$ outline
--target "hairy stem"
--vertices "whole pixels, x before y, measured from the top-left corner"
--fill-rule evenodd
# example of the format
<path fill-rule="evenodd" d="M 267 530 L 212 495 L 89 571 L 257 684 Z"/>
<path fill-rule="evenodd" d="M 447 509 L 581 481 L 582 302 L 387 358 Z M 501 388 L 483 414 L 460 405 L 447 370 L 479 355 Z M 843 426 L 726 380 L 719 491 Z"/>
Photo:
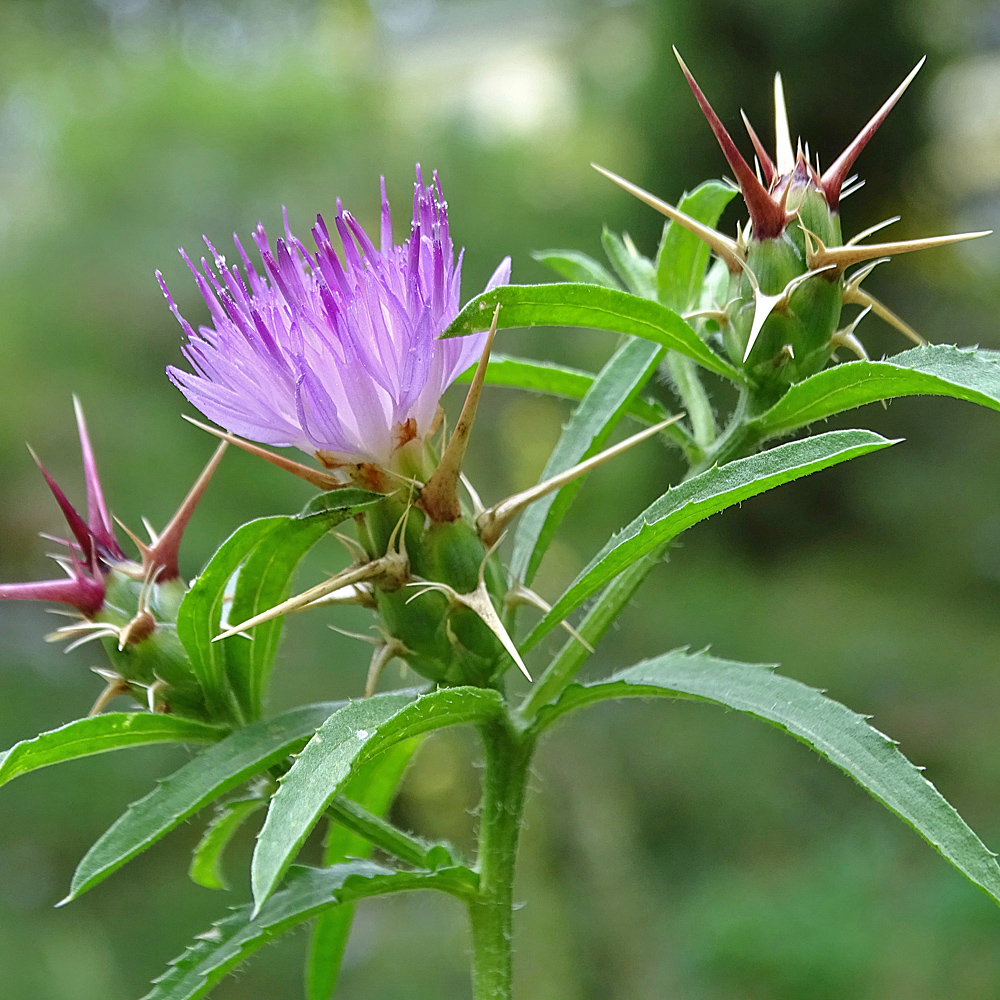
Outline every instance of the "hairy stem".
<path fill-rule="evenodd" d="M 479 837 L 479 892 L 469 904 L 473 944 L 473 1000 L 510 1000 L 512 993 L 512 962 L 513 886 L 519 836 L 529 768 L 534 746 L 534 736 L 517 732 L 507 717 L 480 726 L 485 758 L 482 807 Z"/>

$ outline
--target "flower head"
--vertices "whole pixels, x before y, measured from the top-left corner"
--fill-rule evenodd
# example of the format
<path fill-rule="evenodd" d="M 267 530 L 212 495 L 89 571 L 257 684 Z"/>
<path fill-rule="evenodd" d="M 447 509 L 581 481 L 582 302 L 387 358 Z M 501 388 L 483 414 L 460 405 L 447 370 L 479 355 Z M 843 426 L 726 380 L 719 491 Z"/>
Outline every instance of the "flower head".
<path fill-rule="evenodd" d="M 161 287 L 188 340 L 183 350 L 194 372 L 168 367 L 168 374 L 194 406 L 229 431 L 274 446 L 294 446 L 319 457 L 328 467 L 361 462 L 388 465 L 396 448 L 431 431 L 441 394 L 479 355 L 486 335 L 439 340 L 459 309 L 462 254 L 455 259 L 445 204 L 436 173 L 431 184 L 424 184 L 418 166 L 410 237 L 401 246 L 393 243 L 390 211 L 383 179 L 380 248 L 376 248 L 358 222 L 338 202 L 333 235 L 320 215 L 312 232 L 316 248 L 311 252 L 286 228 L 273 249 L 261 224 L 253 235 L 264 266 L 260 274 L 235 236 L 245 275 L 219 255 L 207 240 L 216 268 L 202 259 L 200 271 L 182 251 L 211 313 L 212 325 L 195 331 L 181 316 L 159 273 Z M 509 257 L 497 269 L 487 287 L 509 281 Z M 334 247 L 334 234 L 344 257 L 342 261 Z"/>

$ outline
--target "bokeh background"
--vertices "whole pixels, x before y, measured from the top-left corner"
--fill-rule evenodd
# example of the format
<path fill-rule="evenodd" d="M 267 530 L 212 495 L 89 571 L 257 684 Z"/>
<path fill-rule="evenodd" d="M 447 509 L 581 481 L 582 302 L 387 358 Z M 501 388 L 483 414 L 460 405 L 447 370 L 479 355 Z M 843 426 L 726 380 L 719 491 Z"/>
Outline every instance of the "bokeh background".
<path fill-rule="evenodd" d="M 465 296 L 477 291 L 502 255 L 513 255 L 515 281 L 549 280 L 530 250 L 566 246 L 598 254 L 601 223 L 627 230 L 651 254 L 662 221 L 591 172 L 594 159 L 672 199 L 725 166 L 669 52 L 676 43 L 731 128 L 742 105 L 770 142 L 770 75 L 782 69 L 795 131 L 829 162 L 924 52 L 930 61 L 858 165 L 869 184 L 843 207 L 848 233 L 901 213 L 896 239 L 1000 222 L 1000 4 L 970 0 L 575 0 L 295 0 L 1 0 L 0 18 L 0 579 L 36 579 L 49 572 L 37 532 L 58 529 L 59 515 L 22 444 L 29 439 L 73 498 L 83 493 L 69 394 L 83 397 L 114 512 L 128 524 L 163 524 L 211 450 L 211 442 L 179 418 L 186 405 L 162 372 L 179 359 L 180 334 L 152 277 L 161 267 L 190 319 L 206 314 L 174 249 L 280 222 L 282 204 L 301 233 L 340 196 L 366 224 L 375 224 L 380 172 L 405 224 L 414 161 L 441 170 L 457 241 L 466 245 Z M 1000 912 L 933 852 L 845 777 L 775 730 L 705 706 L 664 703 L 595 708 L 556 731 L 538 757 L 518 886 L 517 973 L 521 996 L 535 1000 L 775 1000 L 985 998 L 1000 994 Z M 909 399 L 847 415 L 837 426 L 863 424 L 906 443 L 743 504 L 686 534 L 591 661 L 596 673 L 684 643 L 738 659 L 769 662 L 875 718 L 995 848 L 1000 846 L 1000 416 L 956 401 Z M 126 805 L 186 758 L 182 750 L 137 749 L 40 772 L 4 789 L 0 801 L 0 995 L 21 1000 L 129 1000 L 226 907 L 246 899 L 250 830 L 231 854 L 232 894 L 213 893 L 190 884 L 184 870 L 203 823 L 193 821 L 69 908 L 55 911 L 77 860 Z M 361 907 L 338 995 L 355 999 L 467 997 L 466 932 L 458 905 L 421 894 Z M 869 286 L 932 340 L 1000 347 L 1000 237 L 879 267 Z M 94 646 L 67 655 L 40 640 L 54 623 L 41 607 L 0 605 L 0 746 L 85 713 L 98 689 Z M 549 594 L 678 473 L 674 457 L 655 444 L 592 477 L 569 518 L 539 585 Z M 535 480 L 569 410 L 560 401 L 489 389 L 468 470 L 487 498 Z M 470 843 L 478 777 L 473 735 L 452 730 L 427 741 L 407 780 L 395 817 L 421 833 Z M 275 676 L 273 705 L 359 693 L 368 652 L 326 626 L 366 627 L 360 617 L 316 613 L 291 622 Z M 195 518 L 182 556 L 190 575 L 243 519 L 299 509 L 307 488 L 242 454 L 229 455 Z M 268 949 L 216 991 L 219 998 L 299 997 L 304 932 Z M 539 331 L 505 334 L 504 349 L 597 369 L 614 346 L 603 333 Z M 894 332 L 869 319 L 860 332 L 874 357 L 907 346 Z M 313 579 L 337 556 L 322 548 L 302 574 Z"/>

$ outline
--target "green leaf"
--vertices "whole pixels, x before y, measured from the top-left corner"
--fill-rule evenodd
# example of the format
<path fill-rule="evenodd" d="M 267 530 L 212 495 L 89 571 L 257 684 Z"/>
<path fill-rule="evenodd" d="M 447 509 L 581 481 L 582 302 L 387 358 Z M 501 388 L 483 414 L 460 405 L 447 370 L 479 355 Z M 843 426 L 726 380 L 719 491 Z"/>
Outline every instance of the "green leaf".
<path fill-rule="evenodd" d="M 349 904 L 326 911 L 317 918 L 310 940 L 305 972 L 305 990 L 307 1000 L 330 1000 L 337 981 L 354 914 L 354 906 Z M 346 786 L 343 794 L 378 816 L 384 816 L 388 811 L 412 757 L 421 742 L 421 737 L 395 745 L 359 772 Z M 349 858 L 367 859 L 370 855 L 373 845 L 341 824 L 331 823 L 324 844 L 323 866 L 345 863 Z"/>
<path fill-rule="evenodd" d="M 661 303 L 679 312 L 692 308 L 698 299 L 708 265 L 710 249 L 706 243 L 688 230 L 671 221 L 665 225 L 656 261 L 656 277 L 657 297 Z M 678 206 L 682 211 L 708 226 L 715 227 L 723 211 L 737 192 L 730 186 L 717 181 L 707 181 L 682 198 Z"/>
<path fill-rule="evenodd" d="M 765 436 L 782 434 L 837 413 L 878 400 L 920 394 L 948 396 L 981 404 L 995 410 L 1000 409 L 1000 366 L 991 352 L 961 349 L 947 344 L 917 347 L 882 361 L 852 361 L 830 367 L 792 386 L 776 404 L 753 422 L 752 426 Z"/>
<path fill-rule="evenodd" d="M 291 870 L 282 890 L 271 897 L 255 917 L 250 905 L 241 907 L 199 936 L 183 955 L 171 962 L 168 971 L 154 982 L 154 987 L 142 1000 L 197 1000 L 205 995 L 228 973 L 245 961 L 251 954 L 283 933 L 329 909 L 363 899 L 395 892 L 434 889 L 465 899 L 475 891 L 478 881 L 476 874 L 461 866 L 433 871 L 397 871 L 366 861 L 356 861 L 324 869 L 296 867 Z"/>
<path fill-rule="evenodd" d="M 521 646 L 522 651 L 529 649 L 569 614 L 637 559 L 681 533 L 685 529 L 717 512 L 767 490 L 836 464 L 883 448 L 895 443 L 869 431 L 848 430 L 831 432 L 786 444 L 762 453 L 713 468 L 670 489 L 620 532 L 615 535 L 581 572 Z"/>
<path fill-rule="evenodd" d="M 197 756 L 159 784 L 152 792 L 136 802 L 105 832 L 84 857 L 73 876 L 70 892 L 64 903 L 76 898 L 108 876 L 210 802 L 282 760 L 302 746 L 323 722 L 344 706 L 343 701 L 302 706 L 268 720 L 262 720 L 238 730 Z"/>
<path fill-rule="evenodd" d="M 544 393 L 574 400 L 582 400 L 593 384 L 596 377 L 593 373 L 545 362 L 508 356 L 494 352 L 491 356 L 487 369 L 486 384 L 498 387 L 516 388 Z M 649 398 L 636 397 L 630 404 L 626 412 L 631 417 L 648 425 L 663 421 L 671 415 L 659 401 Z M 459 376 L 457 381 L 468 384 L 472 381 L 476 366 L 472 366 Z M 667 428 L 664 433 L 669 433 L 673 428 Z M 683 440 L 687 441 L 687 436 L 682 434 Z"/>
<path fill-rule="evenodd" d="M 599 452 L 642 388 L 655 372 L 665 353 L 663 349 L 641 339 L 631 338 L 619 348 L 597 376 L 585 397 L 573 412 L 547 462 L 539 481 L 556 475 Z M 583 478 L 579 479 L 535 502 L 521 516 L 516 530 L 510 568 L 513 577 L 530 584 L 557 529 L 583 483 Z"/>
<path fill-rule="evenodd" d="M 605 226 L 602 232 L 602 244 L 614 269 L 626 287 L 632 294 L 649 299 L 656 299 L 656 273 L 653 263 L 638 251 L 627 234 L 622 238 Z"/>
<path fill-rule="evenodd" d="M 226 736 L 227 730 L 173 715 L 138 712 L 115 712 L 76 720 L 56 729 L 18 743 L 0 755 L 0 785 L 28 772 L 62 762 L 132 746 L 162 743 L 214 743 Z"/>
<path fill-rule="evenodd" d="M 228 620 L 233 623 L 244 621 L 282 602 L 289 596 L 294 572 L 305 555 L 327 531 L 383 499 L 383 495 L 359 489 L 348 488 L 319 495 L 296 517 L 287 518 L 266 535 L 266 543 L 255 545 L 240 569 Z M 268 682 L 285 619 L 280 617 L 254 627 L 251 631 L 253 642 L 236 635 L 224 641 L 227 673 L 231 684 L 247 718 L 256 719 L 261 715 Z"/>
<path fill-rule="evenodd" d="M 995 857 L 926 778 L 897 748 L 894 742 L 866 722 L 865 718 L 800 682 L 773 673 L 773 666 L 738 663 L 714 658 L 705 652 L 693 654 L 677 650 L 638 664 L 593 685 L 569 687 L 557 704 L 538 713 L 541 727 L 574 708 L 605 698 L 663 696 L 704 700 L 757 717 L 793 735 L 855 779 L 863 787 L 922 836 L 971 881 L 1000 903 L 1000 868 Z"/>
<path fill-rule="evenodd" d="M 227 802 L 220 806 L 195 849 L 189 869 L 189 876 L 196 884 L 209 889 L 226 890 L 230 887 L 222 869 L 223 855 L 231 840 L 245 821 L 266 805 L 266 800 L 257 794 Z"/>
<path fill-rule="evenodd" d="M 219 629 L 226 589 L 232 576 L 257 545 L 266 537 L 289 520 L 281 515 L 255 520 L 241 526 L 219 548 L 184 597 L 177 612 L 177 634 L 189 656 L 196 676 L 205 693 L 207 705 L 214 716 L 239 718 L 241 713 L 226 670 L 226 650 L 223 644 L 211 642 Z"/>
<path fill-rule="evenodd" d="M 445 336 L 460 336 L 489 329 L 496 305 L 502 304 L 497 326 L 503 329 L 537 326 L 558 326 L 597 329 L 638 336 L 687 355 L 704 367 L 736 382 L 744 381 L 742 373 L 712 351 L 678 314 L 658 303 L 619 291 L 586 284 L 556 283 L 536 286 L 501 286 L 477 296 L 466 305 L 446 331 Z"/>
<path fill-rule="evenodd" d="M 548 266 L 569 281 L 593 284 L 616 289 L 620 287 L 618 283 L 602 264 L 582 252 L 571 250 L 546 250 L 544 251 L 533 251 L 531 255 L 534 259 Z"/>
<path fill-rule="evenodd" d="M 276 888 L 295 856 L 331 801 L 358 769 L 388 748 L 404 740 L 435 729 L 493 718 L 504 709 L 499 693 L 491 689 L 458 687 L 438 689 L 413 700 L 407 695 L 388 694 L 351 703 L 322 725 L 280 781 L 258 840 L 251 867 L 251 879 L 254 898 L 259 907 Z"/>

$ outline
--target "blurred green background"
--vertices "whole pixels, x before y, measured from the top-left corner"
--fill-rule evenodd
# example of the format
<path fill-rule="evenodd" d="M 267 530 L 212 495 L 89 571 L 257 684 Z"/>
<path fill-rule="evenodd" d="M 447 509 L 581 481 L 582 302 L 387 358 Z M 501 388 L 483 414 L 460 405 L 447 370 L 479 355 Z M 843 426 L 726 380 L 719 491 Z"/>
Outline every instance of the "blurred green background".
<path fill-rule="evenodd" d="M 260 219 L 277 230 L 283 203 L 300 235 L 340 195 L 365 224 L 376 224 L 378 176 L 384 172 L 403 236 L 414 161 L 441 170 L 456 241 L 467 246 L 465 297 L 475 294 L 502 255 L 513 254 L 515 281 L 550 280 L 529 251 L 565 245 L 598 254 L 602 222 L 653 252 L 662 221 L 589 170 L 595 159 L 671 200 L 725 166 L 669 52 L 676 43 L 727 123 L 736 131 L 741 105 L 770 143 L 770 78 L 782 69 L 795 131 L 829 163 L 923 52 L 929 63 L 858 164 L 869 184 L 843 207 L 848 234 L 898 212 L 897 239 L 1000 221 L 1000 3 L 968 0 L 638 0 L 259 2 L 124 0 L 1 0 L 0 34 L 0 579 L 34 579 L 50 573 L 37 532 L 58 530 L 59 515 L 22 445 L 29 439 L 73 498 L 83 493 L 69 394 L 82 395 L 114 512 L 128 524 L 164 524 L 213 445 L 178 416 L 187 407 L 162 370 L 179 359 L 180 334 L 152 278 L 159 266 L 192 322 L 206 318 L 175 247 L 198 253 L 203 232 L 222 249 Z M 634 704 L 594 709 L 557 730 L 539 753 L 519 875 L 516 956 L 520 995 L 531 1000 L 775 1000 L 985 998 L 1000 995 L 1000 912 L 928 847 L 842 775 L 775 730 L 701 705 Z M 1000 416 L 952 401 L 908 399 L 846 416 L 906 443 L 746 503 L 685 535 L 592 660 L 596 672 L 685 643 L 738 659 L 767 661 L 875 718 L 994 848 L 1000 844 Z M 143 748 L 65 766 L 17 781 L 0 798 L 0 995 L 21 1000 L 131 1000 L 210 921 L 249 896 L 245 876 L 252 830 L 235 845 L 230 896 L 194 887 L 184 873 L 202 823 L 190 823 L 69 908 L 55 911 L 77 860 L 126 805 L 186 758 L 183 752 Z M 420 895 L 372 902 L 359 911 L 339 996 L 457 999 L 468 995 L 464 917 L 454 902 Z M 1000 347 L 1000 238 L 884 264 L 869 286 L 932 340 Z M 40 640 L 54 623 L 41 607 L 0 605 L 0 746 L 84 714 L 99 689 L 94 646 L 67 655 Z M 539 586 L 550 597 L 609 535 L 677 476 L 675 458 L 652 444 L 592 477 L 568 520 Z M 535 480 L 569 410 L 559 401 L 489 389 L 467 470 L 485 498 L 495 498 Z M 473 735 L 455 730 L 428 741 L 407 780 L 396 817 L 422 833 L 470 842 L 478 779 Z M 366 628 L 360 615 L 317 613 L 291 622 L 275 676 L 274 706 L 360 693 L 368 651 L 326 627 Z M 229 454 L 191 526 L 181 565 L 192 576 L 232 528 L 252 516 L 297 510 L 307 488 L 243 454 Z M 299 997 L 304 933 L 268 949 L 216 991 L 219 998 Z M 597 369 L 613 346 L 607 334 L 539 330 L 505 335 L 501 348 Z M 869 318 L 859 330 L 873 357 L 907 347 L 898 335 Z M 339 556 L 321 549 L 302 575 L 313 580 Z"/>

